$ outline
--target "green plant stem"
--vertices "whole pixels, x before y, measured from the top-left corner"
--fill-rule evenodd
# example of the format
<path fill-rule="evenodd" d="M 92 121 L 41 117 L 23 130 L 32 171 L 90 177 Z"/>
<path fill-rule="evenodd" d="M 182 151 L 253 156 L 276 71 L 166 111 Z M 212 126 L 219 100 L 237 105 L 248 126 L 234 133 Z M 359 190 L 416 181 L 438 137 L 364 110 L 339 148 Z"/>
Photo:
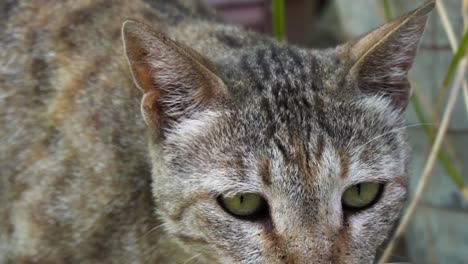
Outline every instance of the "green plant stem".
<path fill-rule="evenodd" d="M 282 40 L 286 40 L 285 29 L 285 13 L 284 0 L 273 0 L 273 8 L 272 6 L 273 12 L 273 27 L 274 35 L 277 39 Z"/>
<path fill-rule="evenodd" d="M 419 122 L 420 122 L 423 129 L 427 136 L 429 137 L 430 141 L 432 141 L 433 135 L 426 118 L 420 102 L 418 96 L 417 98 L 416 94 L 413 94 L 413 96 L 411 96 L 410 100 Z"/>
<path fill-rule="evenodd" d="M 444 80 L 443 85 L 444 87 L 448 86 L 449 83 L 457 69 L 460 62 L 464 57 L 468 49 L 468 31 L 467 29 L 463 35 L 463 36 L 456 52 L 452 60 Z"/>
<path fill-rule="evenodd" d="M 393 17 L 392 14 L 391 6 L 389 0 L 383 0 L 383 6 L 386 19 L 388 21 L 392 20 Z"/>
<path fill-rule="evenodd" d="M 464 34 L 462 39 L 454 56 L 446 73 L 441 89 L 440 89 L 438 98 L 443 98 L 442 94 L 443 95 L 445 94 L 449 84 L 452 79 L 461 60 L 465 55 L 468 48 L 468 29 Z M 436 108 L 437 109 L 441 108 L 440 107 L 440 101 L 439 104 Z"/>
<path fill-rule="evenodd" d="M 463 179 L 454 166 L 451 161 L 446 152 L 441 149 L 438 155 L 439 162 L 443 165 L 444 168 L 457 187 L 461 189 L 464 187 L 464 183 Z M 431 129 L 429 126 L 418 98 L 415 94 L 411 98 L 411 102 L 414 109 L 417 117 L 419 121 L 422 125 L 422 127 L 428 138 L 431 145 L 433 145 L 434 141 L 434 137 Z"/>

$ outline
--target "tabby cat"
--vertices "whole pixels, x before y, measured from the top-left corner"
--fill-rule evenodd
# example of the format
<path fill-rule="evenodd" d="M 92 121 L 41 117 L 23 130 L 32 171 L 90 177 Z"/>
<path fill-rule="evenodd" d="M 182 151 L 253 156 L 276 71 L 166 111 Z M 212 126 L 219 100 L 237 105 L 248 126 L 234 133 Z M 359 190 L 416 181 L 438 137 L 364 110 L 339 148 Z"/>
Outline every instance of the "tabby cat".
<path fill-rule="evenodd" d="M 402 113 L 408 103 L 410 89 L 407 74 L 413 62 L 428 13 L 434 6 L 433 1 L 355 40 L 332 49 L 313 50 L 287 45 L 272 38 L 226 24 L 213 11 L 197 1 L 141 0 L 71 0 L 53 1 L 3 0 L 0 4 L 0 127 L 0 263 L 336 263 L 371 263 L 399 216 L 406 197 L 409 148 L 403 127 Z"/>

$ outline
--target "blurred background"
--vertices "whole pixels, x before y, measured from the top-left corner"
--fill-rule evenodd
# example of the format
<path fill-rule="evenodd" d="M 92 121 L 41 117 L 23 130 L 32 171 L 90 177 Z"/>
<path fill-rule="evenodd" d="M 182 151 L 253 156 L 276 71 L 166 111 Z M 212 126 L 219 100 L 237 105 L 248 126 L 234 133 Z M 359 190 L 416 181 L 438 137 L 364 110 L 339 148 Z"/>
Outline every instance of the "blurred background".
<path fill-rule="evenodd" d="M 429 168 L 428 178 L 423 181 L 426 186 L 421 193 L 414 214 L 392 253 L 390 261 L 394 262 L 468 264 L 468 191 L 467 187 L 468 177 L 468 90 L 466 82 L 458 93 L 452 93 L 453 79 L 457 68 L 461 68 L 462 74 L 466 77 L 466 71 L 454 55 L 457 51 L 467 47 L 466 29 L 468 25 L 468 0 L 437 0 L 437 6 L 430 16 L 427 27 L 417 58 L 410 74 L 410 79 L 414 90 L 412 101 L 406 113 L 413 153 L 410 177 L 411 198 L 417 197 L 416 191 L 425 167 Z M 286 38 L 289 43 L 312 48 L 330 47 L 362 34 L 384 23 L 393 17 L 401 15 L 415 8 L 426 1 L 421 0 L 287 0 L 283 2 Z M 204 0 L 219 10 L 226 20 L 268 34 L 275 32 L 273 25 L 274 18 L 271 0 Z M 435 162 L 427 164 L 428 157 L 435 140 L 449 97 L 456 99 L 445 134 L 442 134 L 441 149 Z"/>

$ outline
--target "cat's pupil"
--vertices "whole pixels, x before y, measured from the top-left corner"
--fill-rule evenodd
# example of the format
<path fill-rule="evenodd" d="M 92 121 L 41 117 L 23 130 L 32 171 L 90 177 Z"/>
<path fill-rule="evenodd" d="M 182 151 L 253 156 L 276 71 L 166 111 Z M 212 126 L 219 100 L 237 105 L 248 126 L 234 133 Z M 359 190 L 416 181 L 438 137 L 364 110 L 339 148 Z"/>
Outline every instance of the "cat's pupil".
<path fill-rule="evenodd" d="M 241 195 L 240 198 L 240 203 L 242 204 L 244 200 L 244 195 Z"/>
<path fill-rule="evenodd" d="M 359 185 L 356 185 L 357 191 L 357 193 L 360 197 L 361 193 L 361 184 L 357 184 Z"/>

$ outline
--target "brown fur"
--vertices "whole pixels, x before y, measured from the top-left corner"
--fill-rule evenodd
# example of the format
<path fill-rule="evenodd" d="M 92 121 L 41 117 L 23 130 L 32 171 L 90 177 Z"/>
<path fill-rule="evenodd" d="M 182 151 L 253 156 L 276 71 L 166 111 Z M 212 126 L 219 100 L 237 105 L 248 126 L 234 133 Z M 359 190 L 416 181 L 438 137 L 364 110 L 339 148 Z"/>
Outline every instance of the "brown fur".
<path fill-rule="evenodd" d="M 401 115 L 410 93 L 406 75 L 411 66 L 431 3 L 356 40 L 333 49 L 318 51 L 289 46 L 268 37 L 225 24 L 215 13 L 198 1 L 160 0 L 112 1 L 98 0 L 30 1 L 3 0 L 0 8 L 0 51 L 0 263 L 346 263 L 371 263 L 377 250 L 399 215 L 405 198 L 408 151 Z M 385 182 L 382 197 L 373 207 L 354 215 L 344 215 L 341 203 L 341 194 L 358 180 Z M 253 192 L 265 198 L 268 214 L 254 219 L 242 219 L 226 212 L 217 201 L 220 196 Z"/>

